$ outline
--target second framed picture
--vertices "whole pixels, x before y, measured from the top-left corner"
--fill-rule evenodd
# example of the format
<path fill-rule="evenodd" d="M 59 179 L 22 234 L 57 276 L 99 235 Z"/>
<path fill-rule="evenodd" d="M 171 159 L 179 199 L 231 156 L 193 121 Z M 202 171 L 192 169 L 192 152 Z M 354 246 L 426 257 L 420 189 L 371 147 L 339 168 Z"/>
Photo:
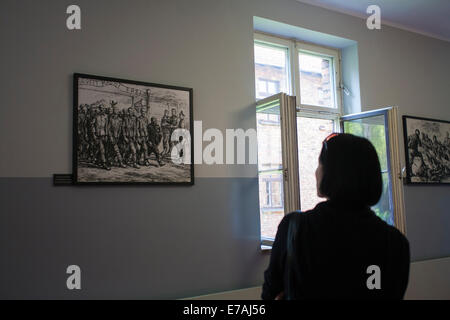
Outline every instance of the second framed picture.
<path fill-rule="evenodd" d="M 83 74 L 74 74 L 74 108 L 73 175 L 75 184 L 167 184 L 190 185 L 194 184 L 193 143 L 189 133 L 193 131 L 193 89 Z"/>
<path fill-rule="evenodd" d="M 423 118 L 408 116 L 403 116 L 404 137 L 407 177 L 407 184 L 450 184 L 450 121 Z"/>

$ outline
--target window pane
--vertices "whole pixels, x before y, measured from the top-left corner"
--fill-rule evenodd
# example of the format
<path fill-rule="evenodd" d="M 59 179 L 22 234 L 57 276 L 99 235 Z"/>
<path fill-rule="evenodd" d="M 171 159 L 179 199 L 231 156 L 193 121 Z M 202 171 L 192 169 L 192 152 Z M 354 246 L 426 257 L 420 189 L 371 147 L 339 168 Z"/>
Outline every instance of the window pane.
<path fill-rule="evenodd" d="M 287 48 L 275 47 L 258 43 L 255 43 L 254 47 L 255 57 L 255 81 L 257 85 L 256 90 L 256 98 L 261 99 L 280 92 L 290 93 L 289 86 L 288 57 Z"/>
<path fill-rule="evenodd" d="M 388 164 L 385 121 L 385 115 L 379 115 L 358 119 L 344 121 L 344 132 L 367 138 L 375 147 L 380 163 L 383 180 L 383 192 L 380 200 L 372 209 L 377 215 L 388 223 L 392 225 L 394 224 L 393 210 L 390 195 L 390 180 L 388 170 Z"/>
<path fill-rule="evenodd" d="M 259 191 L 260 205 L 261 207 L 265 207 L 269 205 L 269 200 L 268 196 L 269 196 L 268 184 L 266 181 L 262 180 L 260 180 L 259 183 Z"/>
<path fill-rule="evenodd" d="M 282 165 L 281 126 L 279 120 L 279 104 L 275 102 L 269 103 L 269 107 L 264 108 L 261 110 L 257 111 L 257 129 L 258 151 L 259 198 L 260 204 L 261 234 L 263 238 L 273 239 L 276 235 L 277 227 L 284 215 L 284 199 L 283 188 Z"/>
<path fill-rule="evenodd" d="M 261 232 L 261 237 L 264 238 L 274 239 L 280 222 L 284 216 L 283 196 L 282 173 L 280 172 L 276 172 L 271 174 L 260 173 L 259 178 L 260 206 Z M 271 188 L 266 188 L 269 184 Z M 269 194 L 266 194 L 268 190 Z"/>
<path fill-rule="evenodd" d="M 275 207 L 281 207 L 282 205 L 282 199 L 281 197 L 282 193 L 281 188 L 282 190 L 282 183 L 281 176 L 279 173 L 277 181 L 274 179 L 271 183 L 271 194 L 272 206 Z"/>
<path fill-rule="evenodd" d="M 335 108 L 335 95 L 333 81 L 333 67 L 331 58 L 322 57 L 301 52 L 300 51 L 299 57 L 301 104 L 311 105 L 324 107 Z"/>
<path fill-rule="evenodd" d="M 258 170 L 266 172 L 273 170 L 281 170 L 282 168 L 281 132 L 280 122 L 276 121 L 267 120 L 268 114 L 264 113 L 257 113 L 257 128 L 258 150 Z"/>
<path fill-rule="evenodd" d="M 297 117 L 298 150 L 300 183 L 301 211 L 305 211 L 314 208 L 316 204 L 325 200 L 317 196 L 315 172 L 318 165 L 318 159 L 321 149 L 323 140 L 334 131 L 334 120 L 301 117 Z"/>

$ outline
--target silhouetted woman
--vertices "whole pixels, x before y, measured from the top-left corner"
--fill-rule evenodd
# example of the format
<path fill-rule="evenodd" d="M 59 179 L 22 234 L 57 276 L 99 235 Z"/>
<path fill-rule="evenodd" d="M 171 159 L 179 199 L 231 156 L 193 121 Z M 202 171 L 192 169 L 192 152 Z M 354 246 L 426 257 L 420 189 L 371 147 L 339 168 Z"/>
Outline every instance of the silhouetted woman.
<path fill-rule="evenodd" d="M 299 213 L 295 212 L 286 215 L 280 223 L 273 246 L 269 266 L 264 275 L 262 299 L 402 299 L 407 288 L 410 260 L 409 243 L 402 233 L 379 218 L 370 208 L 378 202 L 382 193 L 382 181 L 380 165 L 377 154 L 372 144 L 366 139 L 347 134 L 331 134 L 323 143 L 316 175 L 318 195 L 327 199 L 311 210 Z"/>

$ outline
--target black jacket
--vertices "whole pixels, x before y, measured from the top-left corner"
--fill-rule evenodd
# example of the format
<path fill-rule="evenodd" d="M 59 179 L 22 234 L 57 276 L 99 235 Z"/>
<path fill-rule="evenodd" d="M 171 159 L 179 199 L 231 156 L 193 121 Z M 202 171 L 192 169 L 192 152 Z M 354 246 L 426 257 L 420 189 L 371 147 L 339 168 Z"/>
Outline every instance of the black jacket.
<path fill-rule="evenodd" d="M 262 299 L 273 299 L 282 291 L 287 299 L 402 299 L 406 290 L 409 276 L 410 255 L 408 240 L 395 228 L 387 224 L 379 218 L 369 208 L 347 209 L 327 201 L 318 204 L 314 209 L 303 213 L 291 213 L 285 216 L 279 225 L 277 234 L 273 245 L 269 267 L 264 274 Z M 366 269 L 373 264 L 380 268 L 381 289 L 369 289 L 366 282 L 374 272 Z M 288 251 L 288 238 L 291 247 Z"/>

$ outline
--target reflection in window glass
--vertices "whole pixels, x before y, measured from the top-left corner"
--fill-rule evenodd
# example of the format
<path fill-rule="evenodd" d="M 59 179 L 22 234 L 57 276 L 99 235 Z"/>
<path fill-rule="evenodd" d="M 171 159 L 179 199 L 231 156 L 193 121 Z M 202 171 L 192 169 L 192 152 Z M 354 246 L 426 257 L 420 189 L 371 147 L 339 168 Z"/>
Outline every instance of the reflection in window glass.
<path fill-rule="evenodd" d="M 269 119 L 270 121 L 279 122 L 280 120 L 279 115 L 271 114 L 270 116 L 269 114 Z"/>
<path fill-rule="evenodd" d="M 267 82 L 264 80 L 258 80 L 257 84 L 258 82 L 257 92 L 267 92 Z"/>
<path fill-rule="evenodd" d="M 267 173 L 259 173 L 259 186 L 260 208 L 261 230 L 261 238 L 274 239 L 277 231 L 278 226 L 284 215 L 282 175 L 282 172 Z"/>
<path fill-rule="evenodd" d="M 277 170 L 282 170 L 282 160 L 281 137 L 281 129 L 280 122 L 270 121 L 268 117 L 277 116 L 265 113 L 257 113 L 257 127 L 258 149 L 258 171 Z"/>
<path fill-rule="evenodd" d="M 384 172 L 382 173 L 383 183 L 383 192 L 379 201 L 376 205 L 371 208 L 375 213 L 375 214 L 386 222 L 391 225 L 394 225 L 394 221 L 393 212 L 390 207 L 390 198 L 389 177 L 388 172 Z"/>
<path fill-rule="evenodd" d="M 277 86 L 278 83 L 276 82 L 270 81 L 266 82 L 268 83 L 268 90 L 269 94 L 273 94 L 277 93 L 277 87 L 279 87 L 279 85 Z"/>
<path fill-rule="evenodd" d="M 282 186 L 281 175 L 279 175 L 278 179 L 272 181 L 271 184 L 271 188 L 272 196 L 271 198 L 273 207 L 281 207 L 282 205 L 282 197 L 281 199 L 282 191 Z"/>
<path fill-rule="evenodd" d="M 262 112 L 257 112 L 257 129 L 258 151 L 259 199 L 260 203 L 261 234 L 262 238 L 272 239 L 276 236 L 277 227 L 284 215 L 284 201 L 282 173 L 281 127 L 279 120 L 279 106 L 272 108 Z"/>
<path fill-rule="evenodd" d="M 315 173 L 318 164 L 318 159 L 322 147 L 322 143 L 325 138 L 334 131 L 334 121 L 332 120 L 315 118 L 297 117 L 298 151 L 299 165 L 301 208 L 302 211 L 313 209 L 317 203 L 324 201 L 325 199 L 317 197 L 317 193 Z"/>
<path fill-rule="evenodd" d="M 299 64 L 301 96 L 301 104 L 333 108 L 335 108 L 335 94 L 333 82 L 333 67 L 331 58 L 330 58 L 299 52 Z"/>
<path fill-rule="evenodd" d="M 254 47 L 255 59 L 255 68 L 256 98 L 261 99 L 281 92 L 290 93 L 288 65 L 288 53 L 287 48 L 277 47 L 259 43 L 255 43 Z"/>

